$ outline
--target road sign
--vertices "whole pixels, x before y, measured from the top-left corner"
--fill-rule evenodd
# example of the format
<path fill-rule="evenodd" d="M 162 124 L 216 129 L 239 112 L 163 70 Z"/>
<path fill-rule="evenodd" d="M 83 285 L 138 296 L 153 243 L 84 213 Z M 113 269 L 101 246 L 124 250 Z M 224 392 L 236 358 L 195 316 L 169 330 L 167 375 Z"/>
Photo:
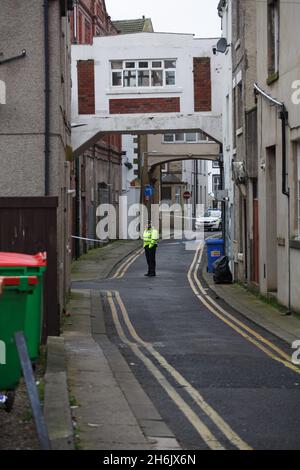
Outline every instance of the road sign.
<path fill-rule="evenodd" d="M 144 196 L 149 198 L 153 196 L 154 191 L 152 186 L 150 185 L 146 185 L 144 191 Z"/>
<path fill-rule="evenodd" d="M 191 193 L 189 191 L 185 191 L 183 194 L 183 198 L 187 200 L 191 198 Z"/>
<path fill-rule="evenodd" d="M 224 190 L 217 190 L 215 193 L 215 197 L 217 201 L 222 201 L 220 202 L 228 200 L 228 190 L 226 189 Z"/>

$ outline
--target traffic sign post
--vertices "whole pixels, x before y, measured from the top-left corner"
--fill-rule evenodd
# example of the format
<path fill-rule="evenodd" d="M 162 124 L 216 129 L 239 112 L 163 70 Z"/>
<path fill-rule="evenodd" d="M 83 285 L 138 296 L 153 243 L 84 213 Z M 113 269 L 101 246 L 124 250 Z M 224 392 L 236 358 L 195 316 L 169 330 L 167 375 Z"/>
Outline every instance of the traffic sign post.
<path fill-rule="evenodd" d="M 186 190 L 183 194 L 183 198 L 186 200 L 189 200 L 190 199 L 192 195 L 191 196 L 191 192 L 187 191 Z"/>

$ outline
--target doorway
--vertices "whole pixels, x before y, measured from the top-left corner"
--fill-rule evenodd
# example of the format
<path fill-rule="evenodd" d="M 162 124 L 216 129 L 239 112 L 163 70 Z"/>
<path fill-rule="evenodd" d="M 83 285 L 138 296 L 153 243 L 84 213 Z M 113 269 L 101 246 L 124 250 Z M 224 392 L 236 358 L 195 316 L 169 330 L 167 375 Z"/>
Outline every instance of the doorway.
<path fill-rule="evenodd" d="M 276 147 L 273 146 L 266 149 L 266 270 L 267 290 L 271 292 L 276 292 L 278 284 L 277 275 L 277 195 L 276 186 L 277 188 L 276 179 Z"/>

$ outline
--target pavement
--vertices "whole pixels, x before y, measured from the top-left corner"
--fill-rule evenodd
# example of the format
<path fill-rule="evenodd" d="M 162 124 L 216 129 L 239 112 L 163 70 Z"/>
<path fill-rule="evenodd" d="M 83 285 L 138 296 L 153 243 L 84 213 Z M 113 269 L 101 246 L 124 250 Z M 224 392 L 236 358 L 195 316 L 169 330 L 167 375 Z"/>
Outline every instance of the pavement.
<path fill-rule="evenodd" d="M 139 241 L 117 241 L 100 249 L 92 251 L 73 264 L 73 285 L 62 337 L 49 339 L 45 395 L 45 413 L 53 449 L 134 450 L 166 450 L 247 447 L 248 443 L 254 448 L 298 448 L 299 442 L 297 430 L 299 385 L 296 374 L 247 341 L 209 312 L 193 293 L 187 275 L 195 254 L 185 250 L 183 244 L 163 242 L 159 248 L 158 276 L 150 281 L 143 276 L 146 261 L 141 257 L 128 266 L 125 277 L 121 272 L 120 279 L 111 279 L 124 260 L 141 246 Z M 300 337 L 300 319 L 296 316 L 283 316 L 280 310 L 264 302 L 238 285 L 215 285 L 210 274 L 200 268 L 204 281 L 218 303 L 250 327 L 257 326 L 255 331 L 289 354 L 291 342 Z M 213 434 L 207 436 L 207 427 Z M 236 437 L 231 428 L 239 433 Z M 284 402 L 284 409 L 279 405 Z"/>
<path fill-rule="evenodd" d="M 45 416 L 53 449 L 114 450 L 155 450 L 166 449 L 175 450 L 181 449 L 174 436 L 138 382 L 118 349 L 109 339 L 106 333 L 103 308 L 99 290 L 87 289 L 72 289 L 67 314 L 64 320 L 62 338 L 48 338 L 48 355 L 45 391 Z M 100 282 L 108 277 L 126 257 L 142 246 L 140 241 L 117 241 L 99 249 L 91 251 L 73 264 L 72 277 L 73 282 L 87 281 Z"/>
<path fill-rule="evenodd" d="M 237 283 L 229 284 L 215 284 L 213 280 L 213 274 L 207 272 L 205 265 L 202 271 L 202 276 L 208 286 L 214 293 L 217 300 L 221 299 L 238 312 L 256 324 L 270 332 L 290 345 L 300 338 L 300 318 L 299 314 L 284 315 L 285 308 L 277 308 L 270 304 L 267 300 L 263 301 L 256 295 Z"/>

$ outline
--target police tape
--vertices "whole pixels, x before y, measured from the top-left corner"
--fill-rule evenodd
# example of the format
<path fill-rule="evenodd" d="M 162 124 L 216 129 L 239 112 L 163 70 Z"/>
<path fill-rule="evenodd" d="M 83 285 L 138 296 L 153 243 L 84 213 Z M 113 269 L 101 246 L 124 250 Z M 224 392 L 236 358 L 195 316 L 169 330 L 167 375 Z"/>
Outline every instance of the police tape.
<path fill-rule="evenodd" d="M 72 234 L 71 238 L 81 240 L 93 242 L 102 243 L 107 243 L 107 240 L 92 239 L 88 238 L 81 237 L 77 236 L 73 236 Z"/>

